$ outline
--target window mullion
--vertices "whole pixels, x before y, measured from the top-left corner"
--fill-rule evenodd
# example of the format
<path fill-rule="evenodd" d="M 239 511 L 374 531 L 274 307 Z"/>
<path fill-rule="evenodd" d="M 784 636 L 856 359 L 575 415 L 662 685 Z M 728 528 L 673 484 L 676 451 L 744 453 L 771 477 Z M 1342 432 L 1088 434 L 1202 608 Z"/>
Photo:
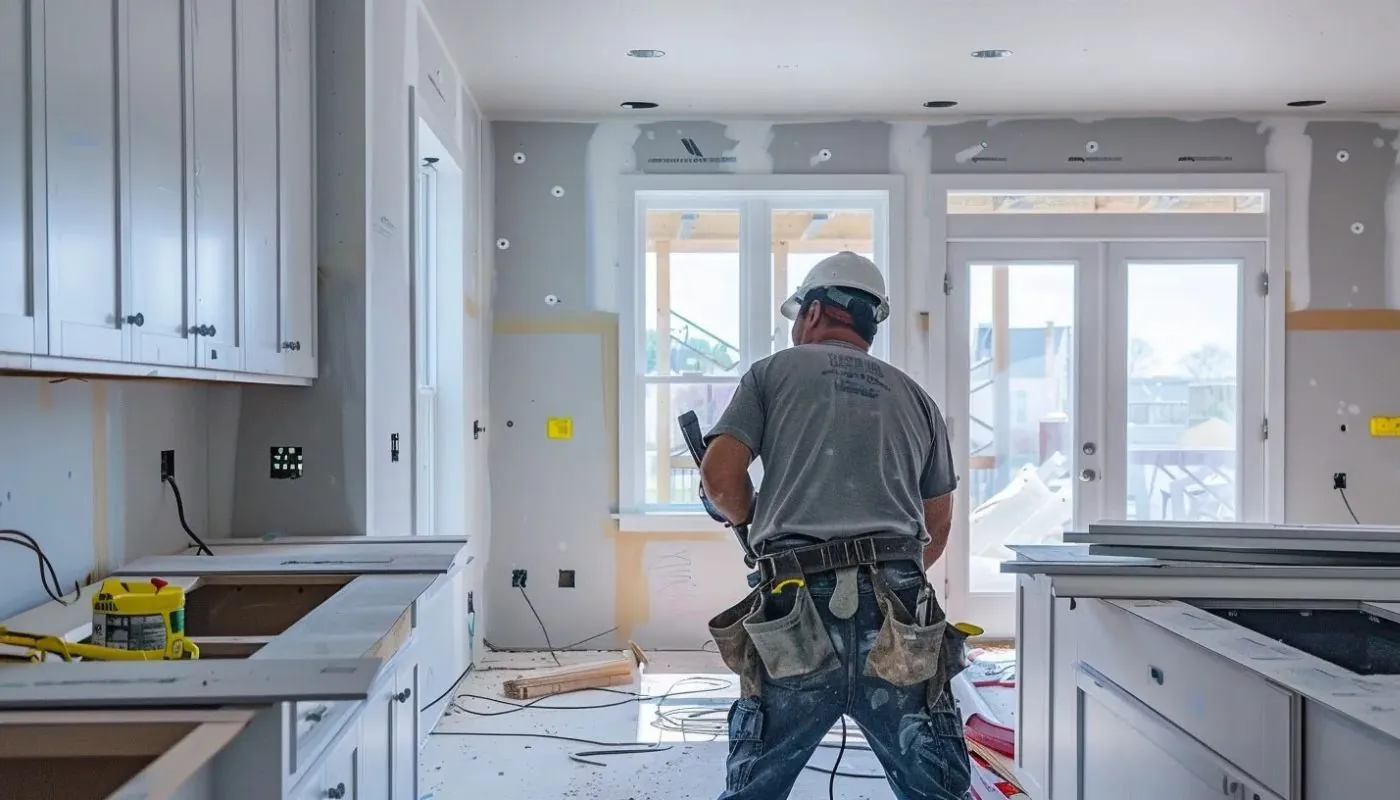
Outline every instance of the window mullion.
<path fill-rule="evenodd" d="M 770 203 L 766 199 L 754 198 L 743 201 L 741 213 L 740 267 L 741 287 L 740 305 L 741 313 L 741 366 L 745 370 L 755 362 L 771 354 L 773 325 L 772 314 L 772 256 Z"/>

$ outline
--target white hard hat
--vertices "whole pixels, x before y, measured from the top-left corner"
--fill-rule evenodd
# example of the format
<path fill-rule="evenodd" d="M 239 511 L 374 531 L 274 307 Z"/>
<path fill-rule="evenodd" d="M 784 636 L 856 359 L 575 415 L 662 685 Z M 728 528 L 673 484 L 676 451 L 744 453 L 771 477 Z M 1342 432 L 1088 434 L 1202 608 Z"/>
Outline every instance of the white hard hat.
<path fill-rule="evenodd" d="M 879 323 L 888 318 L 890 308 L 884 278 L 877 265 L 869 259 L 850 251 L 842 251 L 819 262 L 812 268 L 802 283 L 780 308 L 782 315 L 789 320 L 796 320 L 803 300 L 811 289 L 826 287 L 846 288 L 864 292 L 874 297 L 878 303 L 875 313 L 875 322 Z"/>

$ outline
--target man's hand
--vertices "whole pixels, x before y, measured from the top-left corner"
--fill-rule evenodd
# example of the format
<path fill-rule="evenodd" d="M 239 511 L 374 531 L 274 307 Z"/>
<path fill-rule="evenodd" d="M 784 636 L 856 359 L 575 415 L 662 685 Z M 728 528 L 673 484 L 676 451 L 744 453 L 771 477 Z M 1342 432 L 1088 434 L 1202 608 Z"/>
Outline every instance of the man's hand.
<path fill-rule="evenodd" d="M 924 548 L 923 563 L 925 569 L 930 568 L 942 555 L 947 545 L 951 527 L 953 507 L 953 494 L 949 493 L 939 497 L 924 500 L 925 525 L 930 537 L 930 543 Z"/>
<path fill-rule="evenodd" d="M 748 471 L 753 455 L 747 446 L 734 437 L 726 435 L 720 435 L 710 442 L 701 465 L 702 486 L 709 500 L 731 524 L 740 525 L 749 521 L 752 514 L 754 490 Z"/>

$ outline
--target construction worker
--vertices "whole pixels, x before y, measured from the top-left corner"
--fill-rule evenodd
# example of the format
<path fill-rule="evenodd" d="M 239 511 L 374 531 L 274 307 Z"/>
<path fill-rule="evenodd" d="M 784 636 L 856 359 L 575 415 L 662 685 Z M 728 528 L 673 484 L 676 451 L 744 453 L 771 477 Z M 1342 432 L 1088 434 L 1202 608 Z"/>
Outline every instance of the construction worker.
<path fill-rule="evenodd" d="M 883 275 L 872 260 L 846 251 L 820 261 L 780 310 L 792 322 L 792 346 L 754 364 L 742 378 L 729 406 L 709 435 L 702 465 L 702 491 L 729 524 L 748 527 L 748 543 L 757 556 L 756 590 L 710 622 L 711 631 L 725 661 L 740 677 L 741 695 L 729 711 L 729 752 L 724 800 L 783 800 L 826 733 L 846 714 L 861 728 L 899 800 L 965 800 L 971 777 L 962 724 L 948 682 L 964 665 L 964 635 L 948 624 L 924 573 L 946 547 L 956 482 L 947 433 L 941 412 L 927 393 L 905 373 L 869 354 L 879 325 L 890 315 Z M 755 493 L 748 468 L 755 457 L 763 461 L 761 492 Z"/>

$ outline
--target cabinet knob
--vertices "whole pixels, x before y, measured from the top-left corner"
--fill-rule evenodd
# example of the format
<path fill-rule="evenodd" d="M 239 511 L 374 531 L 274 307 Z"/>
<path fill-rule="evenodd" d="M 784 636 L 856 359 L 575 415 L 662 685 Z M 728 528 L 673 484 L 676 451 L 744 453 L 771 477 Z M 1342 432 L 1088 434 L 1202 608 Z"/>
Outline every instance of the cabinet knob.
<path fill-rule="evenodd" d="M 191 329 L 194 334 L 198 336 L 214 336 L 216 333 L 216 327 L 209 325 L 200 325 Z"/>
<path fill-rule="evenodd" d="M 299 341 L 286 341 L 281 344 L 282 350 L 293 351 L 300 351 L 301 346 Z"/>
<path fill-rule="evenodd" d="M 125 321 L 127 324 L 139 327 L 144 325 L 144 317 L 143 313 L 138 313 L 134 315 L 129 315 L 125 317 Z"/>
<path fill-rule="evenodd" d="M 406 688 L 393 696 L 398 703 L 404 703 L 408 701 L 412 694 L 411 688 Z"/>
<path fill-rule="evenodd" d="M 331 788 L 326 791 L 326 796 L 334 800 L 338 800 L 345 797 L 346 789 L 345 785 L 343 782 L 332 788 Z"/>

